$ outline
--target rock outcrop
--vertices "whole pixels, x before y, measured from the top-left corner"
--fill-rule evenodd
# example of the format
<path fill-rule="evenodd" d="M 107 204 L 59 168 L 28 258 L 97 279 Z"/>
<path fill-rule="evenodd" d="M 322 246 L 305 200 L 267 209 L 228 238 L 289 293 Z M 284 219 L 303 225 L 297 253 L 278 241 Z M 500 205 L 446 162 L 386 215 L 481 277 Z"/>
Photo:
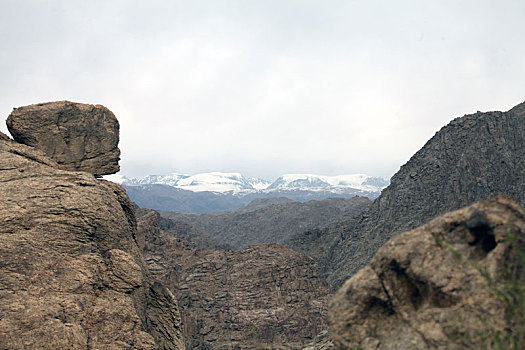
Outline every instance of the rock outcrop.
<path fill-rule="evenodd" d="M 40 149 L 48 156 L 56 161 L 61 169 L 73 171 L 84 171 L 96 175 L 112 174 L 119 171 L 119 163 L 120 151 L 118 147 L 119 137 L 119 125 L 118 121 L 112 112 L 103 106 L 77 103 L 66 101 L 35 104 L 14 109 L 7 121 L 7 126 L 15 141 Z"/>
<path fill-rule="evenodd" d="M 508 198 L 502 196 L 491 200 L 480 202 L 457 211 L 445 214 L 416 229 L 404 233 L 393 238 L 378 250 L 370 264 L 349 279 L 337 293 L 330 305 L 330 331 L 336 347 L 342 349 L 358 348 L 367 349 L 442 349 L 521 348 L 525 343 L 524 333 L 525 327 L 523 298 L 525 294 L 525 210 Z M 516 347 L 509 346 L 517 339 Z"/>
<path fill-rule="evenodd" d="M 329 241 L 333 242 L 330 247 L 317 257 L 317 261 L 332 288 L 338 288 L 348 278 L 368 263 L 379 247 L 395 235 L 418 226 L 439 215 L 452 210 L 500 195 L 504 195 L 516 201 L 521 205 L 525 205 L 525 103 L 521 103 L 507 112 L 496 112 L 478 113 L 455 119 L 434 135 L 391 179 L 391 183 L 373 203 L 369 209 L 359 218 L 313 235 L 310 239 Z M 312 245 L 307 239 L 306 244 Z"/>
<path fill-rule="evenodd" d="M 299 349 L 314 339 L 319 332 L 326 329 L 326 302 L 330 294 L 328 287 L 320 278 L 313 260 L 279 244 L 258 244 L 241 251 L 204 249 L 196 250 L 186 241 L 170 236 L 159 228 L 159 215 L 155 211 L 138 218 L 138 241 L 144 250 L 144 255 L 149 268 L 156 277 L 169 287 L 178 300 L 181 313 L 183 334 L 187 347 L 193 349 L 251 349 L 274 348 Z"/>
<path fill-rule="evenodd" d="M 177 304 L 169 290 L 152 280 L 135 239 L 136 223 L 131 204 L 122 186 L 101 180 L 86 172 L 75 172 L 59 169 L 59 165 L 42 151 L 13 141 L 2 136 L 0 140 L 0 191 L 2 198 L 0 205 L 0 349 L 184 349 L 180 333 L 180 321 Z"/>

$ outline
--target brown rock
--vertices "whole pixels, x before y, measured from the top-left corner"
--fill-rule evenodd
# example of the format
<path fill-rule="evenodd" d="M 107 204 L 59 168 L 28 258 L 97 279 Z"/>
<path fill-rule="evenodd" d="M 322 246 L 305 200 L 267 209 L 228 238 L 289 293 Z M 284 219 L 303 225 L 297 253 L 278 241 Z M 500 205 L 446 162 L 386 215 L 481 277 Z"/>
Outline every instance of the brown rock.
<path fill-rule="evenodd" d="M 178 310 L 176 304 L 164 287 L 152 283 L 135 239 L 136 225 L 130 202 L 123 188 L 113 183 L 96 179 L 88 173 L 57 170 L 57 164 L 38 149 L 0 139 L 0 219 L 0 349 L 182 349 L 183 345 L 180 335 Z M 171 323 L 158 324 L 157 319 L 171 320 Z"/>
<path fill-rule="evenodd" d="M 61 169 L 75 171 L 84 171 L 97 175 L 113 174 L 119 171 L 119 163 L 120 152 L 118 148 L 119 134 L 119 124 L 112 112 L 103 106 L 77 103 L 66 101 L 53 102 L 37 104 L 15 108 L 7 120 L 7 126 L 15 141 L 37 148 L 56 161 Z"/>
<path fill-rule="evenodd" d="M 159 228 L 159 213 L 149 212 L 138 219 L 138 230 L 137 241 L 144 245 L 144 255 L 151 272 L 169 287 L 178 300 L 181 311 L 183 334 L 187 348 L 196 349 L 301 349 L 321 331 L 326 329 L 326 299 L 330 294 L 327 286 L 320 278 L 313 260 L 281 244 L 258 244 L 240 251 L 231 250 L 193 249 L 188 242 L 168 235 Z"/>
<path fill-rule="evenodd" d="M 355 347 L 366 349 L 465 349 L 494 348 L 496 333 L 502 336 L 522 334 L 524 330 L 523 319 L 516 323 L 513 315 L 519 308 L 505 303 L 500 291 L 508 292 L 513 283 L 522 290 L 515 295 L 523 297 L 525 281 L 523 262 L 525 251 L 525 210 L 507 197 L 498 197 L 441 216 L 418 228 L 395 237 L 380 248 L 368 266 L 361 270 L 345 283 L 331 302 L 329 314 L 331 335 L 337 349 L 349 349 Z"/>
<path fill-rule="evenodd" d="M 4 134 L 5 133 L 0 132 L 0 140 L 7 141 L 11 140 L 8 135 Z"/>

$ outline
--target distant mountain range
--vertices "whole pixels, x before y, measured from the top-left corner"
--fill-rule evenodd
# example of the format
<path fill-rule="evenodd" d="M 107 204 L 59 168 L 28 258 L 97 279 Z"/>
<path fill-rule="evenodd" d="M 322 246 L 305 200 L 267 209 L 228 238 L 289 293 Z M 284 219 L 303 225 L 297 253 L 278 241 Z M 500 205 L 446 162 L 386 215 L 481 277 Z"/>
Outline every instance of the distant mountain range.
<path fill-rule="evenodd" d="M 116 174 L 103 177 L 106 179 L 121 184 L 126 188 L 131 199 L 141 207 L 166 211 L 190 213 L 210 213 L 242 208 L 255 199 L 264 198 L 285 197 L 295 201 L 304 202 L 311 200 L 321 200 L 331 198 L 348 198 L 356 196 L 364 196 L 373 199 L 379 196 L 382 189 L 388 185 L 388 181 L 383 178 L 360 174 L 329 176 L 306 174 L 290 174 L 282 175 L 272 182 L 259 178 L 247 178 L 238 173 L 211 172 L 192 175 L 174 173 L 165 175 L 149 175 L 142 178 L 134 178 Z"/>

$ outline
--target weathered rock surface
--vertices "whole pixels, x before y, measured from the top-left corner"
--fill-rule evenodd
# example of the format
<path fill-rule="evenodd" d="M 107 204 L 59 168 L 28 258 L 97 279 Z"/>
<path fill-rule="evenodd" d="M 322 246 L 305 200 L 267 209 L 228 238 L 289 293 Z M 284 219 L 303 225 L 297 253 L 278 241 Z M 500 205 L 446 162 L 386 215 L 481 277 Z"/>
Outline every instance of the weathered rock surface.
<path fill-rule="evenodd" d="M 170 235 L 186 241 L 194 248 L 199 249 L 233 249 L 230 245 L 219 241 L 199 231 L 193 226 L 187 223 L 166 218 L 160 216 L 157 221 L 158 226 L 161 230 Z M 151 209 L 141 208 L 135 205 L 135 212 L 137 217 L 143 216 L 151 212 L 155 211 Z"/>
<path fill-rule="evenodd" d="M 7 141 L 11 140 L 10 139 L 9 136 L 1 132 L 0 133 L 0 140 Z"/>
<path fill-rule="evenodd" d="M 299 202 L 289 201 L 264 205 L 264 201 L 260 200 L 242 209 L 214 214 L 187 214 L 167 212 L 161 212 L 161 216 L 177 221 L 186 223 L 192 226 L 197 230 L 218 241 L 226 243 L 237 249 L 242 249 L 257 243 L 283 243 L 295 235 L 321 227 L 326 227 L 359 215 L 371 205 L 372 201 L 366 197 L 354 197 L 352 198 L 335 198 L 318 201 L 314 200 L 303 203 Z"/>
<path fill-rule="evenodd" d="M 0 142 L 0 192 L 2 197 L 0 211 L 0 349 L 183 349 L 176 300 L 164 286 L 152 282 L 135 239 L 136 223 L 131 204 L 123 188 L 110 182 L 99 180 L 85 172 L 72 172 L 59 169 L 56 162 L 37 149 L 2 138 Z"/>
<path fill-rule="evenodd" d="M 455 119 L 434 135 L 391 179 L 391 183 L 373 203 L 371 207 L 359 218 L 315 234 L 304 240 L 303 245 L 310 246 L 320 239 L 332 242 L 330 247 L 316 258 L 332 289 L 341 286 L 345 280 L 367 264 L 380 246 L 395 235 L 418 226 L 439 215 L 452 210 L 500 195 L 504 195 L 516 201 L 521 205 L 525 205 L 525 102 L 506 112 L 496 112 L 478 113 Z M 297 250 L 307 252 L 307 248 Z"/>
<path fill-rule="evenodd" d="M 523 313 L 523 300 L 510 298 L 516 304 L 511 308 L 497 291 L 505 291 L 508 295 L 523 298 L 525 282 L 525 270 L 522 263 L 525 258 L 525 210 L 508 198 L 498 197 L 441 216 L 418 228 L 395 237 L 380 248 L 368 266 L 361 270 L 343 285 L 331 302 L 330 311 L 330 332 L 337 348 L 346 349 L 357 347 L 364 349 L 468 349 L 495 348 L 495 335 L 499 334 L 501 339 L 508 335 L 517 336 L 521 334 L 523 343 L 524 320 L 519 318 L 519 312 Z M 513 284 L 522 291 L 512 294 L 509 289 Z M 502 343 L 499 348 L 509 348 Z"/>
<path fill-rule="evenodd" d="M 227 250 L 195 250 L 186 241 L 170 236 L 159 228 L 159 214 L 151 211 L 138 219 L 138 242 L 144 249 L 144 255 L 149 268 L 156 277 L 169 287 L 177 298 L 181 312 L 183 334 L 187 347 L 193 349 L 260 349 L 265 348 L 300 349 L 326 327 L 326 301 L 330 294 L 328 287 L 319 277 L 313 260 L 279 244 L 259 244 L 241 251 Z"/>
<path fill-rule="evenodd" d="M 61 169 L 73 171 L 83 171 L 98 175 L 112 174 L 118 172 L 120 168 L 118 163 L 120 155 L 120 151 L 118 147 L 119 137 L 119 124 L 112 112 L 103 106 L 77 103 L 66 101 L 43 103 L 15 108 L 7 120 L 7 126 L 15 141 L 40 149 L 48 156 L 56 161 Z"/>

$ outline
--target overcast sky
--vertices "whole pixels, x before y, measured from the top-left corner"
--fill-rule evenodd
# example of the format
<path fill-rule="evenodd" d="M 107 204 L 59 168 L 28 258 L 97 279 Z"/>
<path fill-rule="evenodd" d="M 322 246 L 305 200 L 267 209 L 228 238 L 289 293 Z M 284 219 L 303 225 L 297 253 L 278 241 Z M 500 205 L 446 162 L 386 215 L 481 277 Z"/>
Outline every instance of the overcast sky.
<path fill-rule="evenodd" d="M 458 0 L 366 1 L 221 0 L 151 1 L 0 0 L 0 111 L 6 119 L 13 107 L 48 101 L 65 100 L 104 105 L 114 112 L 121 124 L 122 175 L 139 176 L 155 173 L 225 171 L 272 179 L 284 173 L 309 173 L 329 175 L 362 173 L 389 178 L 437 131 L 453 118 L 478 111 L 507 110 L 525 100 L 525 0 L 463 1 Z M 7 132 L 3 122 L 0 131 Z"/>

